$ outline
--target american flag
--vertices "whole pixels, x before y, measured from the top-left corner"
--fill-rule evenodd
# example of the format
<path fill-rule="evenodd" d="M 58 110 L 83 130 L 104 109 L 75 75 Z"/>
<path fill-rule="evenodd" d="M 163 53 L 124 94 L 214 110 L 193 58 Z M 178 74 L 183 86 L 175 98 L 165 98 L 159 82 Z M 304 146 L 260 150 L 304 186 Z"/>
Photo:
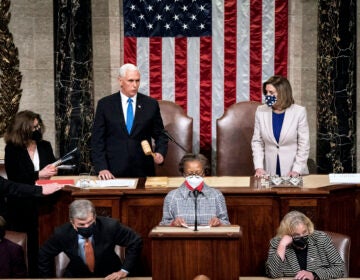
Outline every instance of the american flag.
<path fill-rule="evenodd" d="M 216 119 L 220 118 L 228 107 L 237 102 L 250 100 L 262 101 L 262 82 L 276 73 L 287 77 L 288 49 L 288 0 L 130 0 L 123 0 L 124 36 L 124 62 L 136 64 L 141 71 L 141 85 L 139 91 L 158 99 L 173 101 L 180 105 L 194 121 L 193 152 L 201 152 L 209 156 L 216 151 Z"/>

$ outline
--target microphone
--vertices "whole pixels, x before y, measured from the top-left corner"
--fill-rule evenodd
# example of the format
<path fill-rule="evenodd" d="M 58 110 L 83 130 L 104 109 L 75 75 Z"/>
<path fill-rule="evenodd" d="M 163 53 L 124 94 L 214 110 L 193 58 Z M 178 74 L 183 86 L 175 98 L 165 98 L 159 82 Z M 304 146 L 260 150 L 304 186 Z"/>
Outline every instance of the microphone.
<path fill-rule="evenodd" d="M 196 188 L 193 192 L 195 198 L 194 202 L 195 208 L 195 216 L 194 227 L 194 231 L 198 231 L 197 226 L 198 222 L 197 221 L 197 200 L 199 193 L 202 193 L 198 190 Z"/>
<path fill-rule="evenodd" d="M 188 151 L 174 139 L 171 135 L 167 130 L 163 129 L 162 132 L 168 139 L 174 143 L 180 148 L 187 153 L 188 153 Z"/>

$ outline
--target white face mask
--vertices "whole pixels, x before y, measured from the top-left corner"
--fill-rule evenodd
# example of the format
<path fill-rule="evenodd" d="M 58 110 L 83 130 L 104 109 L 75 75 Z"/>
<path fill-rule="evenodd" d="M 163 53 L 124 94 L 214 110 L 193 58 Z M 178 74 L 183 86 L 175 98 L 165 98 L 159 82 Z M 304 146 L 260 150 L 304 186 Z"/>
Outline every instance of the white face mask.
<path fill-rule="evenodd" d="M 185 179 L 190 186 L 194 189 L 200 185 L 203 181 L 204 180 L 203 177 L 196 175 L 189 175 L 191 176 L 187 176 Z"/>

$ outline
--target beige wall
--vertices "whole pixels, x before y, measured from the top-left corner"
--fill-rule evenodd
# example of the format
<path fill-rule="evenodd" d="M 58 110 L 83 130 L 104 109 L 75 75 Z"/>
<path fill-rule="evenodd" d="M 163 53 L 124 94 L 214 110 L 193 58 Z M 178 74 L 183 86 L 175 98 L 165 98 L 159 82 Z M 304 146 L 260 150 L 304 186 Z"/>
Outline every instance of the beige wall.
<path fill-rule="evenodd" d="M 23 75 L 23 94 L 20 105 L 20 109 L 31 109 L 41 114 L 47 127 L 45 138 L 50 140 L 55 146 L 54 107 L 53 31 L 52 1 L 46 0 L 27 0 L 17 1 L 13 0 L 11 6 L 12 18 L 10 24 L 10 30 L 14 37 L 14 41 L 19 50 L 20 68 Z M 292 85 L 296 102 L 306 106 L 309 120 L 311 145 L 310 158 L 316 159 L 316 80 L 317 24 L 317 0 L 302 0 L 300 1 L 289 1 L 290 14 L 289 19 L 289 79 Z M 93 51 L 94 59 L 94 81 L 95 103 L 102 97 L 118 90 L 117 78 L 117 68 L 121 65 L 122 49 L 120 45 L 120 37 L 122 26 L 120 0 L 92 0 Z M 0 158 L 3 152 L 3 141 L 0 141 Z M 357 91 L 360 92 L 360 80 L 358 74 Z M 360 18 L 360 4 L 357 11 L 358 19 Z M 360 65 L 359 55 L 357 65 Z M 358 109 L 360 102 L 360 98 L 358 98 Z M 358 39 L 360 37 L 358 28 Z M 359 53 L 359 45 L 357 49 Z"/>
<path fill-rule="evenodd" d="M 292 85 L 294 96 L 296 103 L 300 104 L 306 107 L 307 111 L 310 130 L 310 154 L 309 158 L 316 160 L 316 93 L 317 41 L 317 1 L 311 0 L 304 0 L 300 1 L 289 1 L 289 68 L 288 77 Z"/>
<path fill-rule="evenodd" d="M 55 138 L 54 95 L 53 30 L 53 8 L 52 1 L 46 0 L 24 0 L 22 1 L 11 1 L 10 11 L 11 13 L 11 20 L 9 25 L 9 29 L 13 36 L 14 44 L 18 48 L 20 64 L 20 70 L 22 74 L 22 84 L 21 86 L 23 90 L 19 110 L 31 110 L 40 114 L 46 126 L 45 138 L 52 142 L 54 148 Z M 3 158 L 4 150 L 4 142 L 1 138 L 0 145 L 0 158 Z"/>

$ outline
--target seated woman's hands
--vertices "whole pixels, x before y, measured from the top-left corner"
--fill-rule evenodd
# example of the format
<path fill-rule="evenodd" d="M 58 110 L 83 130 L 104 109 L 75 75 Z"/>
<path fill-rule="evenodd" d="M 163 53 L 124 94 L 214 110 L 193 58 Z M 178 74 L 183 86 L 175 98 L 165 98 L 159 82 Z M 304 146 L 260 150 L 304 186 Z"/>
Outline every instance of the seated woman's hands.
<path fill-rule="evenodd" d="M 209 222 L 209 226 L 214 227 L 216 227 L 221 226 L 221 222 L 219 218 L 215 217 L 212 217 L 210 221 Z"/>
<path fill-rule="evenodd" d="M 183 226 L 187 226 L 187 225 L 184 219 L 180 217 L 175 218 L 172 222 L 171 225 L 172 226 L 180 227 Z"/>
<path fill-rule="evenodd" d="M 294 279 L 299 280 L 314 280 L 314 278 L 315 278 L 313 273 L 309 271 L 303 270 L 299 271 L 295 276 Z"/>

